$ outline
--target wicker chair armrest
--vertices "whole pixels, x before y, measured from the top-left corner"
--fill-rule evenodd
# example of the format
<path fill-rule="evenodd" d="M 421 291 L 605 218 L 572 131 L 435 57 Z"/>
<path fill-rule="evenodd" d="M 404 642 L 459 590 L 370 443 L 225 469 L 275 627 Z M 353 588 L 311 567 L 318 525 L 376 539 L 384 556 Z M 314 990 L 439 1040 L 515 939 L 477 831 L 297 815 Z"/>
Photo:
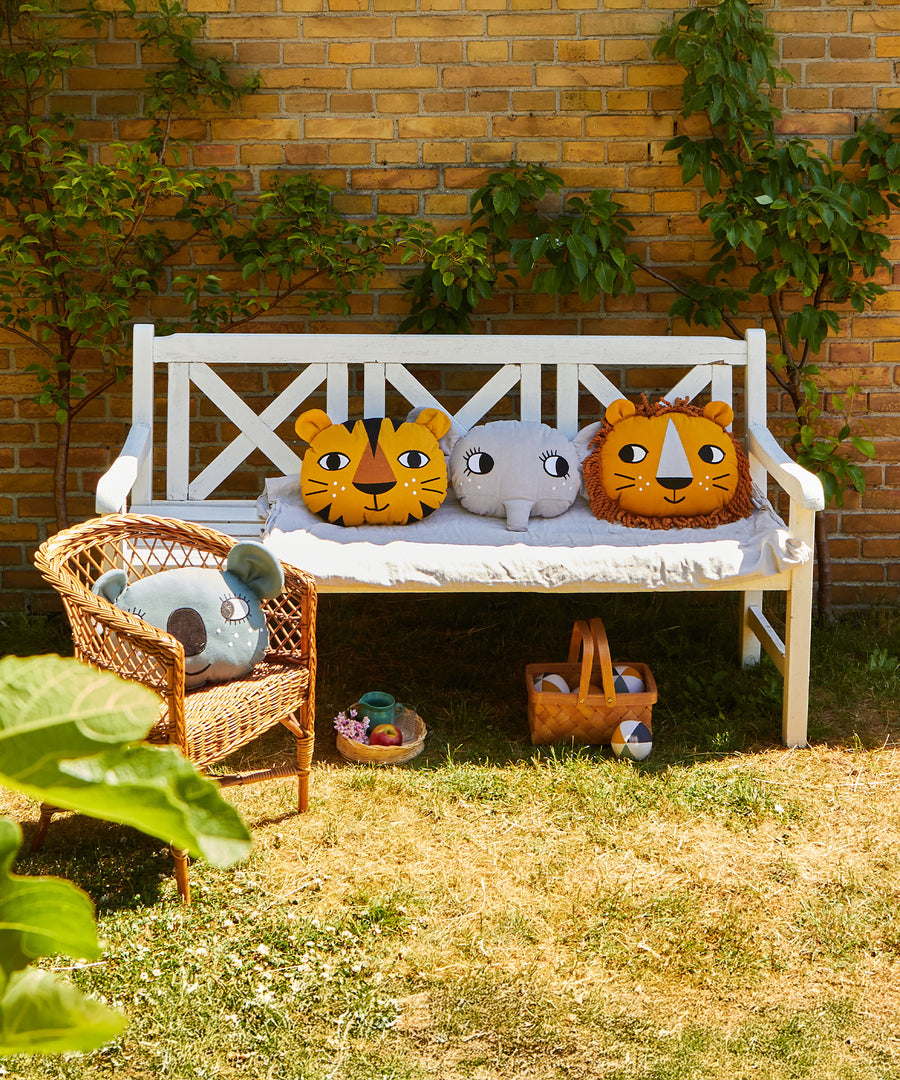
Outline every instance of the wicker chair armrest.
<path fill-rule="evenodd" d="M 172 635 L 117 607 L 101 597 L 79 598 L 74 604 L 70 598 L 66 604 L 75 642 L 81 658 L 98 667 L 111 670 L 127 678 L 133 673 L 143 682 L 167 696 L 184 686 L 185 666 L 183 645 Z M 158 670 L 151 675 L 151 666 Z"/>
<path fill-rule="evenodd" d="M 317 601 L 317 591 L 315 579 L 308 573 L 288 564 L 283 564 L 285 584 L 282 594 L 264 603 L 270 636 L 269 650 L 282 656 L 292 658 L 296 662 L 308 663 L 314 650 Z"/>

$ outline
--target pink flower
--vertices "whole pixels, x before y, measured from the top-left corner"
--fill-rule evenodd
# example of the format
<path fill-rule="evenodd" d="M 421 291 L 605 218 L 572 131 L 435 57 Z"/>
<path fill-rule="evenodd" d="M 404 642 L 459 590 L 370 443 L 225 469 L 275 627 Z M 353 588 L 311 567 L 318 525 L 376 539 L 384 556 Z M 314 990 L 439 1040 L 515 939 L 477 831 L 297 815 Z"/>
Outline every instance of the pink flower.
<path fill-rule="evenodd" d="M 349 740 L 368 745 L 368 727 L 369 721 L 368 717 L 363 717 L 362 720 L 357 719 L 357 710 L 351 709 L 348 714 L 341 710 L 334 719 L 334 729 Z"/>

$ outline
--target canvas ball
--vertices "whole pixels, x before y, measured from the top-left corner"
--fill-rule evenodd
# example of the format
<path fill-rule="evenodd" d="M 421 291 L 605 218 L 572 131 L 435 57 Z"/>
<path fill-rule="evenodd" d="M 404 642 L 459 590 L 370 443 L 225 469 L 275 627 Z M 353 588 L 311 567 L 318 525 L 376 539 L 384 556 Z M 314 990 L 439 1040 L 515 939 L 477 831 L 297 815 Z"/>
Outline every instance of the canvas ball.
<path fill-rule="evenodd" d="M 624 720 L 616 728 L 611 739 L 611 746 L 617 758 L 639 761 L 645 759 L 652 750 L 652 734 L 646 725 L 639 721 L 633 720 Z"/>
<path fill-rule="evenodd" d="M 571 692 L 567 682 L 561 675 L 555 674 L 545 674 L 536 678 L 535 683 L 536 690 L 540 692 L 547 692 L 552 693 L 557 692 L 567 694 Z"/>
<path fill-rule="evenodd" d="M 624 694 L 643 693 L 645 689 L 645 684 L 638 669 L 629 665 L 615 665 L 613 669 L 614 679 L 614 689 L 617 694 Z"/>

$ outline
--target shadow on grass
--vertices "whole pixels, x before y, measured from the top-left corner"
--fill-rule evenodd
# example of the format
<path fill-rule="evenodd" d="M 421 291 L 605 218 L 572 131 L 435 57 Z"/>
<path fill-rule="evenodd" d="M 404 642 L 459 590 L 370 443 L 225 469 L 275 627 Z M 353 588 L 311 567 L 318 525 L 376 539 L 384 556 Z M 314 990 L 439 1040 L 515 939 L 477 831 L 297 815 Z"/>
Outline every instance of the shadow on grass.
<path fill-rule="evenodd" d="M 35 823 L 22 822 L 24 841 L 15 869 L 16 873 L 26 875 L 48 875 L 65 878 L 83 889 L 92 899 L 100 915 L 122 910 L 133 910 L 157 904 L 161 900 L 163 882 L 175 874 L 168 846 L 129 827 L 96 820 L 80 815 L 63 812 L 53 819 L 43 846 L 38 852 L 30 852 L 30 845 L 35 829 Z"/>

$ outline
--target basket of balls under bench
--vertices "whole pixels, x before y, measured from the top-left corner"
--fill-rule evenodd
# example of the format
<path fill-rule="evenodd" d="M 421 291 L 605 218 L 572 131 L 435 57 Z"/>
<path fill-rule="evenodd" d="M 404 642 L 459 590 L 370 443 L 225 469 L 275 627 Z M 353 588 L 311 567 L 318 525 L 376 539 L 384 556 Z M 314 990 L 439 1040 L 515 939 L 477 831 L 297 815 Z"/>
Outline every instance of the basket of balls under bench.
<path fill-rule="evenodd" d="M 600 618 L 575 621 L 567 663 L 542 663 L 526 665 L 526 683 L 528 698 L 528 719 L 533 744 L 538 745 L 566 742 L 589 744 L 609 744 L 618 726 L 626 720 L 641 723 L 651 732 L 651 711 L 657 700 L 657 688 L 649 666 L 639 663 L 618 663 L 613 667 L 606 633 Z M 546 676 L 560 676 L 566 685 L 574 689 L 567 693 L 547 683 Z"/>

